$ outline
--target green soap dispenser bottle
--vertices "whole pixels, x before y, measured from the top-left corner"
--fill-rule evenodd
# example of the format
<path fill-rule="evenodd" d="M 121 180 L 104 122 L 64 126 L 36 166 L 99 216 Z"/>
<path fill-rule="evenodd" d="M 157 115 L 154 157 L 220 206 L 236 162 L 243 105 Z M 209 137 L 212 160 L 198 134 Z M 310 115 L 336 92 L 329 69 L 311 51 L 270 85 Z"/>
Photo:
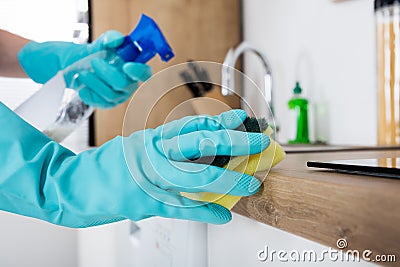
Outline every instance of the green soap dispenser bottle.
<path fill-rule="evenodd" d="M 289 140 L 289 144 L 309 144 L 310 142 L 309 138 L 308 119 L 308 100 L 301 96 L 302 90 L 298 81 L 297 81 L 294 89 L 293 90 L 294 96 L 288 101 L 288 105 L 289 109 L 294 109 L 297 113 L 297 127 L 296 138 L 293 140 Z"/>

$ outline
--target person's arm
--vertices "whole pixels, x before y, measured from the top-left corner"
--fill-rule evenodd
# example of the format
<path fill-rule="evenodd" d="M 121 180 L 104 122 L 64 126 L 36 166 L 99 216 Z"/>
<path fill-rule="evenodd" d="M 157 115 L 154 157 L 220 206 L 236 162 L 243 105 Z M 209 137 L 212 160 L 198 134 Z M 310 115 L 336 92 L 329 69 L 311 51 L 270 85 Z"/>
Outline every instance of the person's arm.
<path fill-rule="evenodd" d="M 0 76 L 9 77 L 27 77 L 26 73 L 25 73 L 20 64 L 17 56 L 18 52 L 31 40 L 26 39 L 22 37 L 11 33 L 4 30 L 0 30 Z"/>
<path fill-rule="evenodd" d="M 145 64 L 134 62 L 126 62 L 122 66 L 112 64 L 97 52 L 106 51 L 111 55 L 116 55 L 116 48 L 124 42 L 124 35 L 118 31 L 110 30 L 98 37 L 94 42 L 85 44 L 77 44 L 72 42 L 56 41 L 39 42 L 31 41 L 27 42 L 18 52 L 15 48 L 14 58 L 17 57 L 22 68 L 29 78 L 38 83 L 45 83 L 60 71 L 64 70 L 64 77 L 66 85 L 70 88 L 78 90 L 81 100 L 87 105 L 98 108 L 111 108 L 128 100 L 138 87 L 140 82 L 147 80 L 152 74 L 151 67 Z M 73 67 L 67 70 L 70 66 L 79 61 L 89 56 L 92 58 L 86 60 L 83 67 Z M 86 65 L 90 62 L 90 68 Z"/>
<path fill-rule="evenodd" d="M 64 147 L 50 139 L 20 118 L 0 102 L 0 210 L 44 220 L 57 225 L 82 228 L 129 219 L 135 221 L 155 216 L 199 221 L 218 224 L 227 223 L 231 218 L 231 211 L 218 204 L 195 201 L 180 194 L 181 192 L 190 193 L 208 192 L 220 194 L 228 193 L 235 196 L 247 196 L 256 193 L 262 184 L 256 178 L 245 174 L 209 165 L 205 162 L 195 162 L 201 157 L 212 157 L 216 155 L 236 156 L 260 153 L 268 147 L 270 142 L 268 136 L 258 133 L 249 133 L 233 130 L 238 128 L 247 117 L 246 111 L 232 110 L 213 117 L 202 115 L 187 117 L 165 124 L 156 128 L 135 132 L 127 137 L 116 137 L 103 145 L 76 155 Z"/>

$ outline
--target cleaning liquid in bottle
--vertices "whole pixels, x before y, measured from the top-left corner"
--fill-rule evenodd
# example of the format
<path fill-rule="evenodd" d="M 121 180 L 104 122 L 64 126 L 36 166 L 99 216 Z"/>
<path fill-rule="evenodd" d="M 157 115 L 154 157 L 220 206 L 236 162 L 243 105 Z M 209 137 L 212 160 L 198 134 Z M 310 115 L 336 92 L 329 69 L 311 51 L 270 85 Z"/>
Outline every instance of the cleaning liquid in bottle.
<path fill-rule="evenodd" d="M 58 112 L 57 119 L 48 127 L 43 132 L 55 141 L 60 142 L 79 126 L 85 120 L 93 113 L 94 108 L 85 104 L 79 97 L 79 91 L 83 86 L 77 88 L 76 84 L 79 71 L 84 70 L 93 71 L 90 61 L 95 57 L 104 59 L 115 67 L 122 69 L 124 62 L 131 62 L 146 63 L 158 53 L 163 61 L 168 61 L 174 57 L 173 51 L 167 42 L 161 31 L 153 19 L 143 14 L 140 19 L 138 24 L 130 34 L 125 37 L 123 42 L 115 51 L 105 50 L 96 53 L 82 59 L 69 66 L 62 71 L 66 81 L 68 81 L 67 87 L 64 94 L 61 106 Z"/>
<path fill-rule="evenodd" d="M 293 90 L 293 96 L 288 103 L 289 109 L 295 109 L 297 118 L 296 135 L 296 139 L 287 141 L 290 144 L 310 144 L 309 135 L 308 109 L 308 104 L 309 104 L 308 100 L 302 97 L 302 89 L 299 82 L 296 82 L 296 86 Z"/>

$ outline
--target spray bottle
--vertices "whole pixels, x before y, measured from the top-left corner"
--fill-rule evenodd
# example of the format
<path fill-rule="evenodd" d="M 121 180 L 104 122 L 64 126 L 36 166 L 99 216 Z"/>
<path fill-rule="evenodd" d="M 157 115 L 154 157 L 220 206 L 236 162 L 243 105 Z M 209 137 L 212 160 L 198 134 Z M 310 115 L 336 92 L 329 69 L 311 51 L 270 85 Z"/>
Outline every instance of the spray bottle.
<path fill-rule="evenodd" d="M 163 61 L 169 61 L 174 55 L 171 48 L 156 23 L 149 16 L 142 15 L 139 22 L 132 32 L 124 38 L 123 42 L 116 50 L 116 52 L 104 50 L 84 58 L 67 67 L 63 72 L 64 77 L 71 77 L 71 83 L 67 88 L 75 88 L 74 90 L 70 89 L 66 89 L 63 98 L 56 120 L 45 129 L 44 133 L 56 141 L 60 142 L 79 126 L 81 122 L 87 119 L 93 112 L 94 108 L 83 103 L 79 96 L 79 91 L 83 86 L 81 88 L 74 86 L 78 77 L 73 75 L 81 70 L 93 71 L 90 61 L 93 57 L 100 57 L 107 60 L 111 64 L 121 69 L 125 62 L 131 62 L 146 63 L 158 53 Z"/>

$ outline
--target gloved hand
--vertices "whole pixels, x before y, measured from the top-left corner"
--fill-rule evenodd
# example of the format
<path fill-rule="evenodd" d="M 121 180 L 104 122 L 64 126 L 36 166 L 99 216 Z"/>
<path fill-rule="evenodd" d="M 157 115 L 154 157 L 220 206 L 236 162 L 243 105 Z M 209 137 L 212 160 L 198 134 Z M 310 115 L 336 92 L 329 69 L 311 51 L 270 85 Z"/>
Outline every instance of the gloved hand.
<path fill-rule="evenodd" d="M 116 66 L 111 65 L 105 59 L 94 57 L 90 61 L 93 72 L 86 70 L 78 70 L 79 75 L 76 81 L 72 82 L 75 73 L 65 73 L 65 78 L 67 86 L 71 86 L 76 89 L 80 89 L 79 93 L 81 98 L 85 103 L 94 107 L 109 108 L 121 103 L 128 99 L 138 87 L 138 82 L 147 80 L 151 75 L 151 68 L 145 64 L 130 62 L 124 64 L 122 69 Z M 115 48 L 122 44 L 124 37 L 122 34 L 116 31 L 108 31 L 102 35 L 94 42 L 90 44 L 77 44 L 70 42 L 43 42 L 45 43 L 30 42 L 22 48 L 18 55 L 20 63 L 27 75 L 36 82 L 40 83 L 44 83 L 54 76 L 57 72 L 66 68 L 75 62 L 87 56 L 103 50 L 107 50 L 111 53 L 115 53 Z"/>
<path fill-rule="evenodd" d="M 254 177 L 217 167 L 188 161 L 202 156 L 219 155 L 239 155 L 258 153 L 269 145 L 269 138 L 265 135 L 257 133 L 247 133 L 233 130 L 246 118 L 246 113 L 240 110 L 227 112 L 215 117 L 203 116 L 187 117 L 153 129 L 136 132 L 128 137 L 118 137 L 99 147 L 76 155 L 36 130 L 0 103 L 0 143 L 1 153 L 0 168 L 2 172 L 0 179 L 0 209 L 11 212 L 44 220 L 56 224 L 71 227 L 86 227 L 130 219 L 135 221 L 153 216 L 158 216 L 193 220 L 218 224 L 225 223 L 231 219 L 230 211 L 218 204 L 199 202 L 181 196 L 179 192 L 193 192 L 206 191 L 244 196 L 256 193 L 261 183 Z"/>

